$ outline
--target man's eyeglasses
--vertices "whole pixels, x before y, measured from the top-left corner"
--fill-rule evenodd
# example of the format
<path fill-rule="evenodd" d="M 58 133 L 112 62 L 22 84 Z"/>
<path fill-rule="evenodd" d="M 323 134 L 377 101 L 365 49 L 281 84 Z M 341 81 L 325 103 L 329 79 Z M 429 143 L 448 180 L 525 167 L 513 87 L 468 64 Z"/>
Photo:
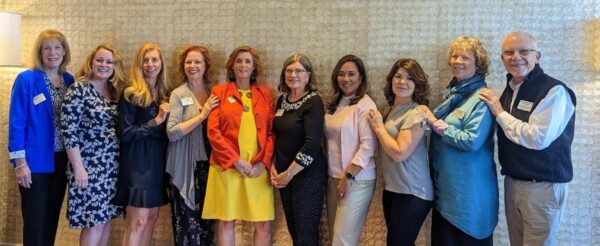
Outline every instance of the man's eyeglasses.
<path fill-rule="evenodd" d="M 286 74 L 290 75 L 294 73 L 298 75 L 302 74 L 308 71 L 304 70 L 305 69 L 286 69 L 285 71 L 285 75 Z"/>
<path fill-rule="evenodd" d="M 533 49 L 521 49 L 517 50 L 506 50 L 502 51 L 502 55 L 506 57 L 511 57 L 515 55 L 517 53 L 521 56 L 527 56 L 533 52 L 537 52 L 537 50 Z"/>

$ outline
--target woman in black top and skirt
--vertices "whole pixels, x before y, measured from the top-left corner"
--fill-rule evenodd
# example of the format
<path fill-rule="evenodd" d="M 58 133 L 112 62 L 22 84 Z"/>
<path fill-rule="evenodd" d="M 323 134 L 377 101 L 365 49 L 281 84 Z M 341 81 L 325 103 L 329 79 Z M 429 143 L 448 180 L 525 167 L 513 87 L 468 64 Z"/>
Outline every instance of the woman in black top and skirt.
<path fill-rule="evenodd" d="M 274 186 L 280 189 L 280 193 L 288 227 L 294 245 L 319 245 L 319 233 L 320 221 L 327 179 L 327 167 L 320 146 L 323 135 L 324 107 L 320 96 L 316 93 L 317 89 L 311 62 L 304 54 L 294 54 L 285 61 L 281 73 L 278 90 L 284 94 L 278 98 L 276 113 L 273 124 L 273 130 L 276 136 L 275 149 L 276 160 L 271 169 L 271 181 Z"/>
<path fill-rule="evenodd" d="M 124 91 L 118 107 L 121 145 L 120 146 L 120 168 L 118 182 L 118 190 L 115 200 L 117 205 L 127 206 L 127 213 L 130 217 L 129 223 L 122 241 L 122 245 L 150 245 L 154 224 L 158 217 L 159 207 L 167 203 L 164 175 L 168 142 L 166 134 L 166 120 L 170 109 L 166 92 L 166 74 L 163 56 L 159 46 L 147 42 L 139 48 L 131 68 L 129 85 Z"/>

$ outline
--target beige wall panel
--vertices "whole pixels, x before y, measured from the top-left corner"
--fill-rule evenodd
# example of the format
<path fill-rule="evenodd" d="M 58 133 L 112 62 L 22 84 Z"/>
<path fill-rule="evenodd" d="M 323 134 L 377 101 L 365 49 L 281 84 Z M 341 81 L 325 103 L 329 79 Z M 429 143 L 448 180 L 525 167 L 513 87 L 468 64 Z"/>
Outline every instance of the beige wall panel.
<path fill-rule="evenodd" d="M 502 38 L 509 30 L 520 29 L 530 32 L 537 38 L 542 51 L 542 68 L 551 75 L 566 82 L 578 96 L 575 140 L 572 148 L 575 173 L 559 236 L 559 245 L 600 245 L 600 128 L 596 125 L 600 118 L 600 2 L 591 0 L 567 1 L 556 0 L 528 1 L 495 0 L 439 1 L 430 0 L 418 1 L 386 0 L 360 1 L 289 1 L 267 0 L 250 1 L 232 0 L 221 1 L 133 0 L 59 0 L 45 1 L 23 0 L 0 0 L 0 9 L 22 13 L 22 60 L 25 65 L 29 61 L 31 48 L 38 33 L 47 28 L 54 28 L 63 32 L 69 40 L 72 52 L 72 61 L 68 71 L 76 72 L 87 53 L 99 43 L 108 42 L 114 44 L 121 53 L 128 71 L 136 50 L 144 42 L 157 42 L 166 54 L 168 70 L 173 71 L 176 50 L 187 44 L 202 44 L 209 47 L 216 81 L 225 81 L 224 65 L 229 53 L 238 45 L 249 44 L 257 48 L 265 66 L 264 82 L 274 90 L 277 86 L 282 62 L 293 52 L 307 53 L 312 59 L 321 94 L 326 97 L 330 90 L 330 73 L 340 56 L 351 53 L 362 57 L 367 64 L 371 95 L 380 106 L 384 105 L 383 89 L 386 75 L 394 61 L 402 57 L 411 57 L 418 60 L 428 75 L 432 90 L 431 106 L 437 105 L 451 76 L 446 60 L 446 49 L 451 40 L 460 35 L 478 35 L 492 58 L 488 85 L 498 93 L 505 87 L 505 71 L 499 59 Z M 0 244 L 21 243 L 20 198 L 6 148 L 0 148 Z M 382 185 L 379 180 L 360 245 L 384 245 L 386 232 L 381 206 Z M 11 86 L 20 69 L 0 67 L 0 146 L 7 146 L 7 123 Z M 153 240 L 153 245 L 172 245 L 172 239 L 169 206 L 161 209 Z M 277 218 L 273 224 L 273 245 L 291 245 L 281 206 L 277 200 Z M 499 222 L 494 235 L 495 245 L 509 245 L 503 207 L 503 178 L 499 174 L 500 200 Z M 56 245 L 78 245 L 79 230 L 69 229 L 63 209 Z M 240 245 L 251 245 L 253 227 L 247 223 L 237 223 L 236 237 Z M 121 218 L 114 220 L 110 245 L 119 245 L 126 221 Z M 424 225 L 417 241 L 418 245 L 429 245 L 429 219 Z M 321 225 L 323 245 L 327 243 L 326 218 Z"/>

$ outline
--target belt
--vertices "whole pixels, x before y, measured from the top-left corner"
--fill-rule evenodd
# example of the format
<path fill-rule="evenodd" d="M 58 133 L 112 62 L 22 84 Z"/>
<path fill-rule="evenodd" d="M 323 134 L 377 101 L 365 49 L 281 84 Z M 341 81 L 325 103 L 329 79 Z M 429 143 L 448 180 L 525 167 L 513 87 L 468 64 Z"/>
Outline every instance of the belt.
<path fill-rule="evenodd" d="M 511 176 L 509 175 L 511 178 L 517 180 L 525 182 L 531 182 L 535 183 L 540 182 L 544 182 L 546 181 L 536 180 L 538 179 L 527 178 L 523 178 Z"/>

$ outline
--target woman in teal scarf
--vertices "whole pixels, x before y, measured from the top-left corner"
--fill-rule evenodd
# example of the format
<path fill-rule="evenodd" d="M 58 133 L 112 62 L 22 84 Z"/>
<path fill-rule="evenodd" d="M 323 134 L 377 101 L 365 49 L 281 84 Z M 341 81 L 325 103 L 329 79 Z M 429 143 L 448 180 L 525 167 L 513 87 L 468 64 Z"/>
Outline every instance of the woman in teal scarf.
<path fill-rule="evenodd" d="M 478 38 L 461 36 L 453 41 L 448 51 L 448 61 L 454 76 L 450 82 L 446 99 L 431 112 L 425 107 L 419 107 L 427 113 L 427 120 L 435 132 L 431 137 L 429 154 L 432 167 L 435 197 L 432 224 L 432 245 L 493 245 L 492 235 L 497 223 L 498 205 L 498 192 L 494 154 L 493 134 L 495 125 L 491 114 L 485 104 L 479 98 L 479 89 L 486 87 L 485 76 L 488 72 L 489 60 L 486 50 L 482 46 Z"/>

